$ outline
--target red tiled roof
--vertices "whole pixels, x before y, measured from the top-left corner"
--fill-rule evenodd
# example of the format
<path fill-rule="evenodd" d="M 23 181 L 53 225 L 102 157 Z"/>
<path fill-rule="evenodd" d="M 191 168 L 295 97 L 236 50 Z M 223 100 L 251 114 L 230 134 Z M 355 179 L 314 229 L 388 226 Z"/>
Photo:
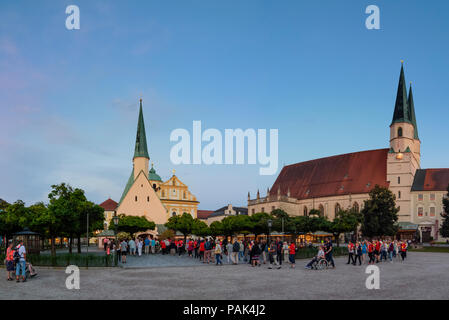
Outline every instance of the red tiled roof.
<path fill-rule="evenodd" d="M 108 199 L 99 205 L 100 206 L 106 211 L 114 211 L 117 207 L 118 203 L 113 200 L 109 198 L 110 199 Z"/>
<path fill-rule="evenodd" d="M 281 190 L 281 195 L 286 195 L 289 188 L 290 192 L 290 196 L 299 199 L 304 199 L 340 195 L 368 193 L 376 184 L 387 188 L 390 184 L 386 181 L 387 171 L 387 159 L 388 149 L 378 149 L 333 156 L 299 163 L 285 166 L 281 171 L 270 191 L 270 195 L 277 195 L 279 186 Z"/>
<path fill-rule="evenodd" d="M 206 219 L 215 211 L 211 210 L 197 210 L 197 218 L 200 219 Z"/>
<path fill-rule="evenodd" d="M 449 167 L 444 169 L 418 169 L 415 175 L 414 181 L 412 187 L 412 191 L 445 191 L 448 189 L 449 181 Z"/>

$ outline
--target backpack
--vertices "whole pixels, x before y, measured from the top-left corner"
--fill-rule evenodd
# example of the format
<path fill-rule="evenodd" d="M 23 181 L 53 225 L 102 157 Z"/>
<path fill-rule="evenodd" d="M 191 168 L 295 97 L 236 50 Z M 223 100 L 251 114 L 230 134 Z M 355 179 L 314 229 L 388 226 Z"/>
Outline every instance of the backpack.
<path fill-rule="evenodd" d="M 239 252 L 240 248 L 240 244 L 237 242 L 236 241 L 233 245 L 233 252 Z"/>
<path fill-rule="evenodd" d="M 18 263 L 19 262 L 21 257 L 19 253 L 19 250 L 20 246 L 17 246 L 14 250 L 13 258 L 15 263 Z"/>

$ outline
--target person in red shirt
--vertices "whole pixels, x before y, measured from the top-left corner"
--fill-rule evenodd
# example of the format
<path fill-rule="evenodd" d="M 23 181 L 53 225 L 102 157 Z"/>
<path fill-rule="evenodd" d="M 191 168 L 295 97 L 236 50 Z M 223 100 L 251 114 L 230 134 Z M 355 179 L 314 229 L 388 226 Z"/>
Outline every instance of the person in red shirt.
<path fill-rule="evenodd" d="M 294 268 L 295 266 L 295 261 L 296 247 L 294 242 L 292 242 L 289 246 L 289 260 L 291 264 L 291 268 Z"/>
<path fill-rule="evenodd" d="M 205 247 L 205 243 L 203 239 L 202 239 L 199 245 L 199 252 L 200 256 L 199 257 L 201 262 L 202 259 L 203 263 L 205 263 L 204 258 Z"/>
<path fill-rule="evenodd" d="M 166 252 L 166 245 L 165 240 L 164 240 L 160 242 L 160 244 L 163 256 Z"/>
<path fill-rule="evenodd" d="M 376 263 L 380 262 L 379 261 L 379 258 L 381 246 L 381 244 L 379 240 L 377 240 L 376 243 L 375 247 L 375 251 Z"/>
<path fill-rule="evenodd" d="M 13 274 L 14 277 L 14 273 L 13 272 L 15 271 L 14 264 L 14 254 L 13 243 L 14 242 L 10 241 L 7 249 L 6 256 L 6 270 L 8 278 L 7 279 L 8 281 L 12 281 L 14 280 L 12 276 L 11 278 L 11 274 Z"/>
<path fill-rule="evenodd" d="M 368 264 L 374 263 L 374 246 L 372 242 L 369 242 L 368 247 L 369 262 Z"/>

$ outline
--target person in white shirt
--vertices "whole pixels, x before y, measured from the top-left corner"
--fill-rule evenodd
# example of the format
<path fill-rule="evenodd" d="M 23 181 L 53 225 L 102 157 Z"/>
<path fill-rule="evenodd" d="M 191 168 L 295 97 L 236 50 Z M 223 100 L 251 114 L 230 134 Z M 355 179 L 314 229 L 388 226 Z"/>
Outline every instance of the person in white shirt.
<path fill-rule="evenodd" d="M 318 262 L 320 259 L 324 259 L 325 257 L 324 249 L 321 245 L 319 248 L 318 254 L 307 264 L 305 268 L 307 269 L 311 269 L 314 262 Z"/>

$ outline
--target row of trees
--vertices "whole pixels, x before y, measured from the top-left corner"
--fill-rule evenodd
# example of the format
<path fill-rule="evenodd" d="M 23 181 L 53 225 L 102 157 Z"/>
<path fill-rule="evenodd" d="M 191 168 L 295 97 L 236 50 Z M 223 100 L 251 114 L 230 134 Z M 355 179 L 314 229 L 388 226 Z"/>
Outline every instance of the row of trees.
<path fill-rule="evenodd" d="M 338 241 L 340 235 L 344 233 L 355 232 L 360 228 L 363 235 L 370 238 L 385 236 L 393 236 L 397 231 L 398 210 L 395 205 L 395 195 L 386 188 L 375 186 L 370 193 L 370 198 L 366 201 L 362 212 L 358 212 L 353 209 L 345 210 L 340 210 L 332 221 L 320 215 L 320 210 L 311 210 L 308 216 L 292 216 L 280 209 L 276 209 L 269 214 L 261 212 L 249 216 L 245 215 L 228 216 L 221 220 L 213 222 L 209 227 L 203 222 L 197 219 L 193 219 L 191 215 L 186 213 L 180 216 L 172 216 L 165 225 L 169 229 L 181 232 L 185 238 L 191 234 L 199 235 L 226 236 L 254 234 L 256 236 L 274 231 L 283 232 L 295 238 L 300 234 L 313 233 L 317 231 L 322 231 L 332 233 Z M 268 226 L 271 219 L 271 228 Z"/>
<path fill-rule="evenodd" d="M 50 186 L 52 189 L 48 196 L 49 200 L 48 204 L 41 202 L 35 204 L 27 207 L 23 201 L 19 200 L 12 204 L 0 200 L 0 234 L 6 236 L 7 239 L 11 239 L 14 233 L 22 230 L 26 228 L 38 233 L 44 238 L 51 240 L 51 253 L 54 257 L 56 253 L 55 241 L 57 237 L 67 237 L 69 240 L 69 252 L 72 253 L 72 245 L 74 239 L 78 239 L 78 244 L 77 248 L 79 253 L 81 252 L 81 237 L 87 233 L 87 227 L 91 231 L 103 229 L 104 217 L 104 209 L 90 201 L 88 201 L 82 189 L 74 188 L 67 184 L 61 183 L 62 184 Z M 89 219 L 89 227 L 87 224 L 87 219 Z"/>

